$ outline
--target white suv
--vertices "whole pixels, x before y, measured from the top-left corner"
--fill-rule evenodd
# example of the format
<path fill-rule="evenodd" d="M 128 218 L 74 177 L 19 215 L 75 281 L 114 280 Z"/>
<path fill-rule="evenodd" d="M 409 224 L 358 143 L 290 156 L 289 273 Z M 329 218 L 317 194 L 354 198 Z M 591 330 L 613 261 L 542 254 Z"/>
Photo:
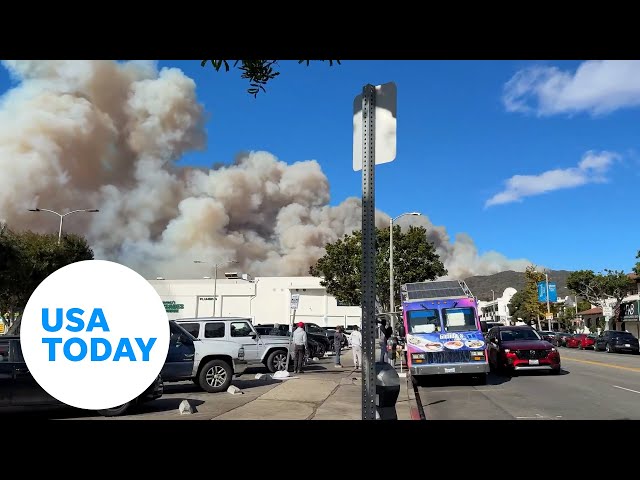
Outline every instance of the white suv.
<path fill-rule="evenodd" d="M 223 340 L 235 342 L 244 348 L 244 359 L 249 367 L 266 366 L 270 372 L 282 371 L 286 369 L 287 354 L 289 347 L 289 337 L 273 336 L 260 336 L 253 326 L 251 318 L 243 317 L 208 317 L 204 318 L 180 319 L 174 321 L 192 335 L 202 341 Z"/>

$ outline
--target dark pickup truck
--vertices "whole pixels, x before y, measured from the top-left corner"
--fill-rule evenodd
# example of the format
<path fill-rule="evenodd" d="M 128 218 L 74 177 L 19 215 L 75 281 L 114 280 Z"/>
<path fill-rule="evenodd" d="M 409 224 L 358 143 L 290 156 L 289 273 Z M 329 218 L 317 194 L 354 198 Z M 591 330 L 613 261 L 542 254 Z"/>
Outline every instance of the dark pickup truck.
<path fill-rule="evenodd" d="M 20 335 L 5 335 L 0 337 L 0 413 L 3 407 L 32 407 L 63 406 L 64 404 L 48 394 L 35 380 L 29 371 L 22 354 Z M 96 411 L 103 416 L 117 416 L 122 415 L 138 404 L 153 400 L 161 397 L 163 393 L 163 383 L 159 375 L 154 382 L 139 397 L 128 403 L 113 408 Z"/>

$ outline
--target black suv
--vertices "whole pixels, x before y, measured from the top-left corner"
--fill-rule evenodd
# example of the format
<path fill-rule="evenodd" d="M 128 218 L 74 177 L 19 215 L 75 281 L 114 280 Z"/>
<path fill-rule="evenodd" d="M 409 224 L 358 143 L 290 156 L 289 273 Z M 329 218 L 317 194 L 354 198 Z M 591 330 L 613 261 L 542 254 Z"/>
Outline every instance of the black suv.
<path fill-rule="evenodd" d="M 310 348 L 315 349 L 318 354 L 317 356 L 323 356 L 325 352 L 333 351 L 333 336 L 335 332 L 331 334 L 321 327 L 313 323 L 305 323 L 305 330 L 307 334 L 308 340 L 312 340 L 309 343 Z M 262 324 L 256 326 L 257 331 L 262 335 L 262 331 L 270 330 L 274 328 L 275 324 Z M 289 334 L 289 325 L 285 324 L 279 324 L 279 328 L 285 336 Z M 319 345 L 318 346 L 312 345 L 312 341 Z"/>
<path fill-rule="evenodd" d="M 28 369 L 21 350 L 20 336 L 15 335 L 0 336 L 0 407 L 26 407 L 59 406 L 64 405 L 45 391 L 35 380 Z M 136 404 L 153 400 L 161 397 L 163 393 L 163 383 L 159 375 L 154 382 L 137 398 L 123 405 L 109 409 L 96 411 L 102 416 L 117 416 L 123 414 Z"/>
<path fill-rule="evenodd" d="M 622 331 L 609 330 L 604 332 L 599 336 L 595 338 L 594 350 L 599 351 L 604 350 L 610 353 L 617 352 L 630 352 L 634 354 L 639 354 L 639 341 L 630 332 Z"/>

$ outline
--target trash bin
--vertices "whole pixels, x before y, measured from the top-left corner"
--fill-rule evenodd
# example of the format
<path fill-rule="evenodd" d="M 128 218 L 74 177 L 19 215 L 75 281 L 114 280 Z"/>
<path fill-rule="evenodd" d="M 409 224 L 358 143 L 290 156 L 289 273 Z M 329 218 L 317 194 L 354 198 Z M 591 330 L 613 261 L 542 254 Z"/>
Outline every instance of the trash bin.
<path fill-rule="evenodd" d="M 386 363 L 376 362 L 375 366 L 376 378 L 376 419 L 383 420 L 397 420 L 397 415 L 395 406 L 400 392 L 400 378 L 395 369 L 390 364 Z"/>

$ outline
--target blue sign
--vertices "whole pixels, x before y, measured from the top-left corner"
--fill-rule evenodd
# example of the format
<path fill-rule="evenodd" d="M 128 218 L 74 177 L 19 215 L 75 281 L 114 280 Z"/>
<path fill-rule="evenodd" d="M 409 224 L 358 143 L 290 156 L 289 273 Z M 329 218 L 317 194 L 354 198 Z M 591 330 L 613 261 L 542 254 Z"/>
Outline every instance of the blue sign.
<path fill-rule="evenodd" d="M 547 287 L 546 282 L 542 281 L 537 283 L 538 291 L 538 301 L 547 303 Z M 557 302 L 557 296 L 556 283 L 550 282 L 548 283 L 549 299 L 550 302 Z"/>

